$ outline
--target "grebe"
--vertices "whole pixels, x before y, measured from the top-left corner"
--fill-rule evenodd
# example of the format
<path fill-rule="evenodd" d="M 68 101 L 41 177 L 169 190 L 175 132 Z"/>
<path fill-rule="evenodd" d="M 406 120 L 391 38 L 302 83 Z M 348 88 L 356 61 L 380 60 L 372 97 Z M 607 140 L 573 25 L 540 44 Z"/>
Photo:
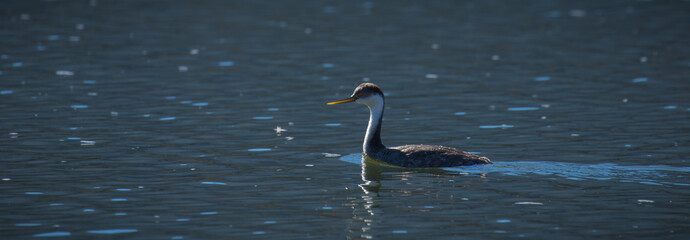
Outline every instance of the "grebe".
<path fill-rule="evenodd" d="M 453 148 L 444 146 L 422 145 L 406 145 L 388 148 L 383 145 L 381 141 L 381 126 L 384 109 L 384 97 L 383 93 L 379 87 L 372 83 L 362 83 L 356 88 L 351 97 L 341 100 L 327 103 L 327 105 L 342 104 L 340 103 L 354 102 L 365 105 L 370 109 L 370 116 L 366 133 L 363 144 L 363 153 L 372 158 L 394 165 L 411 168 L 428 167 L 440 167 L 463 166 L 479 164 L 490 164 L 492 163 L 488 158 L 479 156 Z"/>

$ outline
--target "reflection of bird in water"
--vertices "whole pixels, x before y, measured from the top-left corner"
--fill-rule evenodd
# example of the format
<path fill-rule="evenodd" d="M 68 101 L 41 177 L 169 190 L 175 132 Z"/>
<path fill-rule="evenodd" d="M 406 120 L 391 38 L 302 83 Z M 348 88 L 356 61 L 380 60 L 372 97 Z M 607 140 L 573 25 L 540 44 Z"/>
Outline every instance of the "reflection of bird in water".
<path fill-rule="evenodd" d="M 377 85 L 370 83 L 361 83 L 355 90 L 351 97 L 341 100 L 333 102 L 329 102 L 328 105 L 341 104 L 341 103 L 354 102 L 368 106 L 370 110 L 370 117 L 363 145 L 363 152 L 368 156 L 381 161 L 391 164 L 404 167 L 444 167 L 483 164 L 490 164 L 491 162 L 488 158 L 479 156 L 450 147 L 426 145 L 406 145 L 388 148 L 382 144 L 380 135 L 382 119 L 384 110 L 384 96 L 382 91 Z"/>

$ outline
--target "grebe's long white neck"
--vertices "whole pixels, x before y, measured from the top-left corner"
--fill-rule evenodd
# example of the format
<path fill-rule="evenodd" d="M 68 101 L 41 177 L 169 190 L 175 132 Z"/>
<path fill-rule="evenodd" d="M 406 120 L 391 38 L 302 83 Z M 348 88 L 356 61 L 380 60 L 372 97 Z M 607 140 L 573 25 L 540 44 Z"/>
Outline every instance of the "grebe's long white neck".
<path fill-rule="evenodd" d="M 368 106 L 370 112 L 370 116 L 366 133 L 363 144 L 363 152 L 368 155 L 370 155 L 374 152 L 381 149 L 385 148 L 381 141 L 380 133 L 385 103 L 382 95 L 375 94 L 365 98 L 360 98 L 356 100 L 356 102 Z"/>

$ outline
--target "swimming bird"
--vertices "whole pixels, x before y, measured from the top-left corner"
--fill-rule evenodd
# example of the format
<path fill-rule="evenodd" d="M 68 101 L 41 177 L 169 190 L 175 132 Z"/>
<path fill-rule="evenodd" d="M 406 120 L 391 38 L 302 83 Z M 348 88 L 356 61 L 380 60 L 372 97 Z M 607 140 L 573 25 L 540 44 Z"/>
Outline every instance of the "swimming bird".
<path fill-rule="evenodd" d="M 326 103 L 330 105 L 353 102 L 365 105 L 370 109 L 370 116 L 363 144 L 363 153 L 367 156 L 394 165 L 411 168 L 428 167 L 440 167 L 463 166 L 479 164 L 491 164 L 492 162 L 486 157 L 479 156 L 450 147 L 433 145 L 407 145 L 392 147 L 389 148 L 383 145 L 381 139 L 381 127 L 384 110 L 384 95 L 381 89 L 376 85 L 372 83 L 361 83 L 354 91 L 350 97 L 342 100 Z"/>

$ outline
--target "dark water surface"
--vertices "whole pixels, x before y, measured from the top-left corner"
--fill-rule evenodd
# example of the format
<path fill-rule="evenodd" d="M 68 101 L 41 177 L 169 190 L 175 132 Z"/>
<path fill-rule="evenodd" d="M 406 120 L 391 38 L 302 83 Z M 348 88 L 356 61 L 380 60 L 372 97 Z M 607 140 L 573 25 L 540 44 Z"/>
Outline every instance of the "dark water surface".
<path fill-rule="evenodd" d="M 106 235 L 130 239 L 221 239 L 225 238 L 336 239 L 348 238 L 499 239 L 511 238 L 546 239 L 687 239 L 690 235 L 690 123 L 690 1 L 431 1 L 107 1 L 4 1 L 0 16 L 0 239 L 52 238 L 83 239 Z M 324 103 L 345 97 L 362 81 L 376 82 L 388 94 L 382 141 L 390 146 L 415 143 L 451 145 L 492 158 L 494 165 L 428 170 L 401 169 L 361 163 L 361 144 L 369 112 L 358 104 L 328 106 Z"/>

